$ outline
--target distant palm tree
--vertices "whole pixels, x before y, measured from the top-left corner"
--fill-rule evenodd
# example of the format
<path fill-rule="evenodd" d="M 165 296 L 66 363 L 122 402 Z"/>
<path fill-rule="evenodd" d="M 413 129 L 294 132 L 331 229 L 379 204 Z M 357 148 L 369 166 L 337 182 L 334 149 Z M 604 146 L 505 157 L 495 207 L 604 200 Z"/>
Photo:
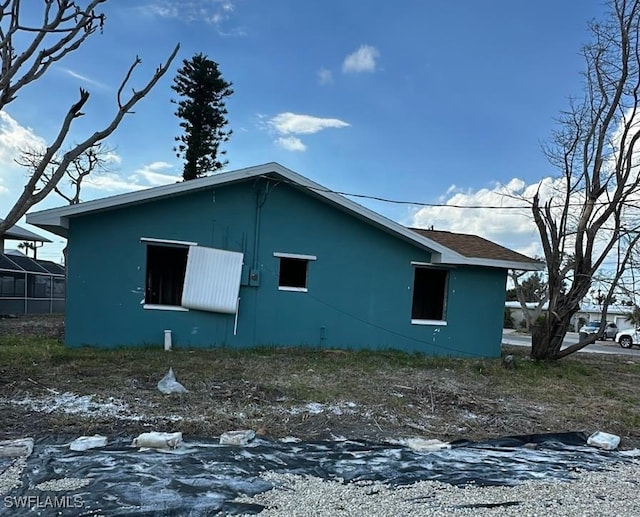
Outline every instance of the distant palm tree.
<path fill-rule="evenodd" d="M 640 326 L 640 307 L 636 305 L 635 304 L 631 312 L 626 315 L 627 321 L 632 324 L 635 328 L 639 328 Z"/>

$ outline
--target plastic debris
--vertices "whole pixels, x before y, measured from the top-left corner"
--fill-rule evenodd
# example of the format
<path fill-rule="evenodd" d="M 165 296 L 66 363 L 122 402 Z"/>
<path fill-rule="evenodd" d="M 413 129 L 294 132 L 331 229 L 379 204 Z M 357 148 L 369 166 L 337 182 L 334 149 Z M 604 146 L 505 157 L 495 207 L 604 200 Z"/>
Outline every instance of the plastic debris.
<path fill-rule="evenodd" d="M 133 440 L 132 446 L 144 448 L 173 449 L 177 448 L 182 442 L 182 433 L 180 432 L 171 433 L 157 432 L 150 432 L 146 433 L 143 433 Z"/>
<path fill-rule="evenodd" d="M 34 442 L 32 438 L 23 438 L 25 439 L 20 439 L 0 441 L 0 457 L 26 457 L 30 456 L 33 450 Z"/>
<path fill-rule="evenodd" d="M 220 445 L 232 445 L 241 446 L 246 445 L 255 438 L 255 432 L 252 430 L 237 430 L 223 433 L 220 437 Z"/>
<path fill-rule="evenodd" d="M 620 442 L 620 437 L 606 432 L 597 431 L 590 436 L 587 440 L 587 444 L 591 446 L 597 447 L 606 450 L 615 450 L 618 446 Z"/>
<path fill-rule="evenodd" d="M 185 393 L 188 391 L 181 383 L 177 382 L 173 371 L 171 367 L 168 372 L 158 383 L 157 386 L 160 391 L 165 394 L 181 393 Z"/>
<path fill-rule="evenodd" d="M 406 446 L 415 451 L 420 452 L 428 452 L 439 451 L 443 449 L 449 449 L 452 447 L 447 443 L 443 442 L 437 439 L 410 438 L 406 440 Z"/>
<path fill-rule="evenodd" d="M 107 437 L 100 435 L 96 435 L 90 436 L 82 436 L 78 438 L 71 442 L 69 446 L 70 450 L 77 451 L 85 451 L 90 449 L 103 447 L 107 445 L 108 442 Z"/>

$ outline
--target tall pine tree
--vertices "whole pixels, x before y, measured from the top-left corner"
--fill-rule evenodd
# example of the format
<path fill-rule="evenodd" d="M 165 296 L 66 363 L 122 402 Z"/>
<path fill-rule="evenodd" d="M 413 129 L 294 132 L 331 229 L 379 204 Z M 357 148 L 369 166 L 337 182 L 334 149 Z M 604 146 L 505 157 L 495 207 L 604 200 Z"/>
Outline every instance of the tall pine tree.
<path fill-rule="evenodd" d="M 175 115 L 183 120 L 180 124 L 185 133 L 175 139 L 178 143 L 174 149 L 178 157 L 184 159 L 183 179 L 189 181 L 220 169 L 226 164 L 217 157 L 226 153 L 219 149 L 219 144 L 228 141 L 233 131 L 224 129 L 228 122 L 226 118 L 225 98 L 233 94 L 232 83 L 225 82 L 218 68 L 218 64 L 200 53 L 195 55 L 189 60 L 183 60 L 183 66 L 177 72 L 172 89 L 183 98 L 179 101 L 171 100 L 178 105 Z"/>

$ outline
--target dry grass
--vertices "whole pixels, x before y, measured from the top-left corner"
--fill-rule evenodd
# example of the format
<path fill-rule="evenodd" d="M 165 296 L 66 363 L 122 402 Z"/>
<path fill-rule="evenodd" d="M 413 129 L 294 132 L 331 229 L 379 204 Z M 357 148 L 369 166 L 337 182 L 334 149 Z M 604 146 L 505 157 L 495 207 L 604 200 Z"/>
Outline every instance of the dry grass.
<path fill-rule="evenodd" d="M 530 362 L 525 348 L 514 347 L 504 351 L 516 356 L 516 369 L 506 370 L 501 360 L 432 358 L 393 351 L 341 351 L 265 348 L 250 350 L 176 350 L 169 353 L 153 348 L 105 350 L 64 348 L 57 340 L 34 337 L 6 336 L 0 339 L 0 392 L 3 436 L 94 433 L 134 434 L 152 427 L 158 430 L 180 430 L 189 435 L 212 436 L 230 429 L 252 428 L 273 437 L 292 435 L 307 439 L 321 439 L 333 435 L 375 439 L 418 435 L 449 440 L 551 432 L 604 430 L 621 436 L 625 447 L 640 446 L 640 396 L 637 389 L 640 365 L 629 361 L 629 357 L 579 354 L 551 364 Z M 120 420 L 108 417 L 37 413 L 5 401 L 50 396 L 53 392 L 95 396 L 93 400 L 108 401 L 110 397 L 127 402 L 131 412 L 145 417 L 140 420 Z M 155 385 L 171 366 L 189 392 L 182 395 L 162 395 Z"/>

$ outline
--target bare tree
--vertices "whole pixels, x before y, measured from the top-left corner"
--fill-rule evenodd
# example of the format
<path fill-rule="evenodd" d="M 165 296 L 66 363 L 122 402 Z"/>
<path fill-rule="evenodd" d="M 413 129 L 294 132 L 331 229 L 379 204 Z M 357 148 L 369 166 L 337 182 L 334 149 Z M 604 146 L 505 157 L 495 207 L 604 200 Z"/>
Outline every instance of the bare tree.
<path fill-rule="evenodd" d="M 108 0 L 89 0 L 85 2 L 68 0 L 48 0 L 41 2 L 29 2 L 27 7 L 19 0 L 0 0 L 0 56 L 1 64 L 0 87 L 0 110 L 14 101 L 21 89 L 35 82 L 43 76 L 52 64 L 59 61 L 82 46 L 85 41 L 98 30 L 102 30 L 105 22 L 105 15 L 95 10 Z M 77 102 L 70 106 L 61 122 L 57 135 L 43 153 L 39 162 L 35 164 L 22 192 L 0 225 L 0 237 L 34 205 L 40 202 L 54 190 L 71 164 L 95 145 L 101 142 L 115 131 L 124 118 L 140 100 L 146 96 L 165 73 L 178 52 L 178 44 L 164 63 L 159 66 L 144 86 L 125 94 L 134 71 L 141 61 L 137 56 L 126 72 L 117 90 L 115 111 L 110 121 L 101 128 L 61 153 L 74 121 L 83 115 L 83 110 L 90 96 L 88 91 L 81 88 Z M 34 26 L 25 23 L 23 9 L 29 9 L 29 18 L 36 16 L 34 7 L 36 3 L 42 16 L 40 25 Z"/>
<path fill-rule="evenodd" d="M 541 238 L 548 274 L 549 309 L 546 318 L 534 330 L 532 338 L 532 357 L 536 359 L 558 359 L 580 350 L 597 339 L 595 334 L 562 350 L 561 346 L 573 315 L 579 311 L 581 301 L 589 292 L 596 272 L 612 261 L 609 286 L 602 298 L 601 332 L 606 322 L 607 311 L 617 285 L 628 269 L 632 252 L 640 237 L 638 210 L 640 183 L 637 148 L 640 135 L 640 0 L 609 0 L 606 20 L 589 24 L 592 41 L 583 48 L 585 64 L 583 97 L 570 101 L 569 108 L 559 117 L 559 126 L 545 150 L 550 162 L 561 172 L 557 182 L 562 187 L 552 193 L 537 192 L 532 203 L 533 217 Z"/>
<path fill-rule="evenodd" d="M 83 181 L 91 174 L 96 175 L 113 172 L 113 160 L 114 150 L 102 141 L 90 147 L 70 162 L 64 174 L 67 182 L 60 181 L 54 186 L 53 191 L 64 199 L 70 204 L 77 204 L 81 201 L 80 196 Z M 28 149 L 22 151 L 20 157 L 15 161 L 20 165 L 26 168 L 30 178 L 40 164 L 46 151 L 42 149 Z M 41 185 L 45 185 L 51 181 L 52 177 L 60 163 L 59 157 L 53 157 L 49 163 L 49 167 L 43 171 L 41 178 Z M 62 184 L 68 182 L 68 189 Z"/>

